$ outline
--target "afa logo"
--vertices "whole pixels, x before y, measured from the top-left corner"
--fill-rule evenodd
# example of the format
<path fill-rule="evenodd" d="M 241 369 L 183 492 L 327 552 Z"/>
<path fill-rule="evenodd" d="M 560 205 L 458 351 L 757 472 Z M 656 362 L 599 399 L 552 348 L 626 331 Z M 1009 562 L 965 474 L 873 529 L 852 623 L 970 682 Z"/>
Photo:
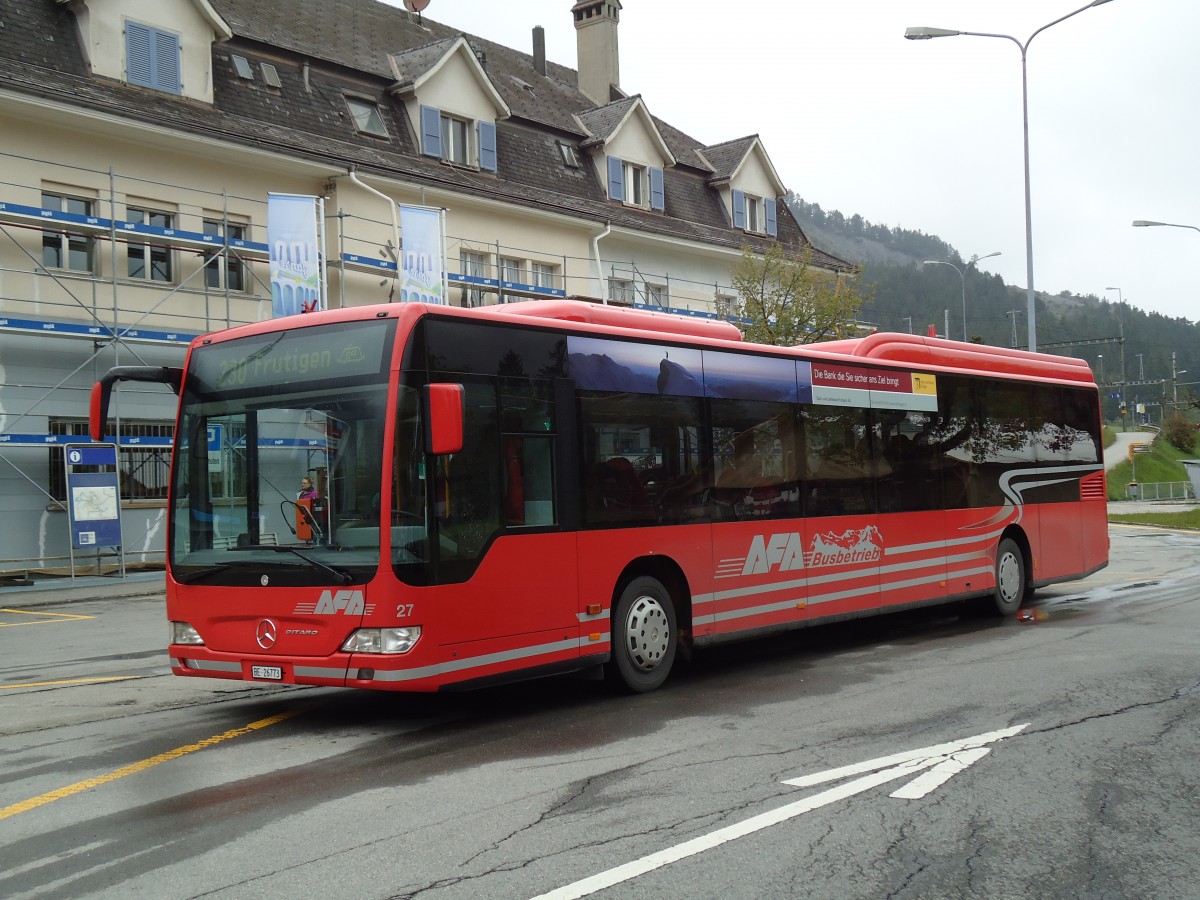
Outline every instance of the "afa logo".
<path fill-rule="evenodd" d="M 735 559 L 726 560 L 718 568 L 717 577 L 733 577 L 738 574 L 736 564 L 742 563 L 740 574 L 744 576 L 769 574 L 773 571 L 784 572 L 813 568 L 877 563 L 883 556 L 884 541 L 878 529 L 873 525 L 840 533 L 828 532 L 814 534 L 807 552 L 803 549 L 801 534 L 794 532 L 754 536 L 745 560 Z"/>
<path fill-rule="evenodd" d="M 307 614 L 330 615 L 341 613 L 345 615 L 359 615 L 370 614 L 374 608 L 374 604 L 366 605 L 363 590 L 342 590 L 334 591 L 325 589 L 316 603 L 303 603 L 297 604 L 294 610 L 294 614 Z"/>
<path fill-rule="evenodd" d="M 758 535 L 754 537 L 742 571 L 742 575 L 767 574 L 777 565 L 780 572 L 802 569 L 804 556 L 800 534 L 793 532 L 791 533 L 773 534 L 769 536 Z"/>

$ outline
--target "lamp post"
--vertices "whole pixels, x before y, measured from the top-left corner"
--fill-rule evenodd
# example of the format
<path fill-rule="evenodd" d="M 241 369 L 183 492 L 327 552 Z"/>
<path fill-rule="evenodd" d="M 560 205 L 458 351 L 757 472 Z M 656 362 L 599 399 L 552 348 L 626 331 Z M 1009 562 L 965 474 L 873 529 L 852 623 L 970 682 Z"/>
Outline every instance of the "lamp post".
<path fill-rule="evenodd" d="M 1094 0 L 1086 5 L 1039 28 L 1023 43 L 1013 36 L 1004 34 L 972 32 L 928 27 L 911 27 L 905 30 L 905 38 L 911 40 L 926 40 L 939 37 L 960 36 L 976 36 L 1007 39 L 1016 44 L 1021 52 L 1024 160 L 1025 217 L 1026 231 L 1028 350 L 1036 351 L 1035 294 L 1032 243 L 1032 219 L 1031 212 L 1027 73 L 1026 59 L 1028 46 L 1039 33 L 1088 9 L 1112 1 L 1108 0 Z"/>
<path fill-rule="evenodd" d="M 1185 228 L 1200 231 L 1200 227 L 1189 225 L 1146 220 L 1134 220 L 1132 223 L 1133 227 L 1168 227 Z"/>
<path fill-rule="evenodd" d="M 923 260 L 922 264 L 938 264 L 950 266 L 960 275 L 962 298 L 963 324 L 963 342 L 969 341 L 967 330 L 965 288 L 965 271 L 981 260 L 1001 255 L 1000 251 L 996 251 L 983 256 L 973 255 L 963 270 L 949 261 Z"/>
<path fill-rule="evenodd" d="M 1103 354 L 1098 354 L 1098 366 L 1100 374 L 1100 383 L 1103 384 L 1104 380 Z"/>

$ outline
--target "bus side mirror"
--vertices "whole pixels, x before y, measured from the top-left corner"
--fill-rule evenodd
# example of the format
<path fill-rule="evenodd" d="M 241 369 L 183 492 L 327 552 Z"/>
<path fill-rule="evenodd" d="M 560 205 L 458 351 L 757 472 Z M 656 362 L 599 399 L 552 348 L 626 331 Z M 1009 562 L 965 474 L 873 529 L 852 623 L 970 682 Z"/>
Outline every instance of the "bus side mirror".
<path fill-rule="evenodd" d="M 99 443 L 104 441 L 104 426 L 107 419 L 110 392 L 111 386 L 98 381 L 92 385 L 89 410 L 89 434 L 93 441 Z"/>
<path fill-rule="evenodd" d="M 464 415 L 464 390 L 461 384 L 438 383 L 425 386 L 427 415 L 426 422 L 426 450 L 436 456 L 461 452 L 463 445 Z"/>

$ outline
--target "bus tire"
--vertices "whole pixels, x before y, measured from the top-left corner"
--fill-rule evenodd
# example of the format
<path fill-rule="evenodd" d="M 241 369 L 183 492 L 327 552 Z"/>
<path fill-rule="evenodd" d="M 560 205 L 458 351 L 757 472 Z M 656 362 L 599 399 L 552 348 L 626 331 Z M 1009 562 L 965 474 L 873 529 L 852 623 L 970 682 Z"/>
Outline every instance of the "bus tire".
<path fill-rule="evenodd" d="M 669 674 L 676 654 L 677 634 L 676 614 L 669 592 L 656 578 L 641 576 L 630 581 L 623 590 L 614 610 L 612 622 L 612 657 L 609 669 L 611 680 L 619 686 L 633 693 L 647 692 L 660 687 Z"/>
<path fill-rule="evenodd" d="M 996 558 L 995 585 L 988 610 L 993 616 L 1004 617 L 1015 614 L 1027 593 L 1027 580 L 1025 559 L 1018 543 L 1006 537 L 998 545 Z"/>

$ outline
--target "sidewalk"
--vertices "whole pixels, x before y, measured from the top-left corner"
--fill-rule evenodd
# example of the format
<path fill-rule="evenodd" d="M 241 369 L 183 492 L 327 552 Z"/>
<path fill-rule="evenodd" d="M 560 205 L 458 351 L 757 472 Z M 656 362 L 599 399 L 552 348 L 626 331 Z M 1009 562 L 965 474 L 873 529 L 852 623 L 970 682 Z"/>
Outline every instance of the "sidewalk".
<path fill-rule="evenodd" d="M 0 608 L 27 608 L 103 599 L 163 595 L 165 591 L 165 573 L 161 571 L 127 573 L 124 578 L 117 576 L 92 576 L 76 577 L 73 582 L 69 577 L 55 576 L 33 576 L 31 585 L 0 586 Z"/>

